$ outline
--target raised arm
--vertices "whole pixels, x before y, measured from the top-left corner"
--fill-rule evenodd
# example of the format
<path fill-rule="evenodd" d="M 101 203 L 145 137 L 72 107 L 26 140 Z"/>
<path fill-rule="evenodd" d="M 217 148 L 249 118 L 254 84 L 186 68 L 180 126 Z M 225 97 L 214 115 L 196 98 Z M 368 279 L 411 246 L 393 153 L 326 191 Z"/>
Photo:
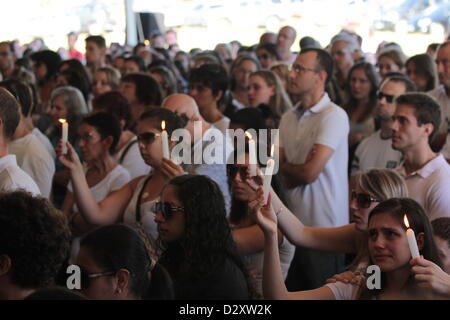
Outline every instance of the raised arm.
<path fill-rule="evenodd" d="M 284 282 L 284 280 L 281 269 L 278 247 L 277 222 L 276 223 L 277 217 L 270 205 L 266 205 L 255 210 L 256 218 L 264 233 L 265 238 L 264 253 L 263 278 L 263 293 L 264 299 L 283 300 L 293 299 L 294 300 L 330 300 L 334 299 L 334 295 L 330 289 L 326 287 L 308 291 L 294 292 L 288 292 Z M 270 204 L 270 195 L 269 197 L 269 202 Z"/>

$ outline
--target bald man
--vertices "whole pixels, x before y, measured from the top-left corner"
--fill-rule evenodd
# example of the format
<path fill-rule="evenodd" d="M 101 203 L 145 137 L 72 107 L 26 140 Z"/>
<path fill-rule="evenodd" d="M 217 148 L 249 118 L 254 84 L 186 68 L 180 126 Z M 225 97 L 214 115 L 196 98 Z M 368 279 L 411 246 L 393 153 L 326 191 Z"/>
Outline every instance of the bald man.
<path fill-rule="evenodd" d="M 213 125 L 207 122 L 201 115 L 194 99 L 186 94 L 172 94 L 163 101 L 162 107 L 171 110 L 179 115 L 187 121 L 185 128 L 189 133 L 191 137 L 191 142 L 190 147 L 191 153 L 190 158 L 192 163 L 188 164 L 183 163 L 182 165 L 185 171 L 191 174 L 205 175 L 208 176 L 218 184 L 224 196 L 227 213 L 228 216 L 231 202 L 227 178 L 226 167 L 226 162 L 228 158 L 233 151 L 233 147 L 231 143 L 220 130 Z M 214 150 L 223 149 L 223 157 L 221 163 L 206 164 L 202 156 L 201 164 L 194 163 L 194 155 L 199 153 L 200 150 L 204 150 L 214 142 Z M 201 127 L 201 136 L 198 132 Z"/>
<path fill-rule="evenodd" d="M 287 64 L 290 66 L 295 60 L 297 55 L 290 50 L 290 49 L 295 41 L 297 34 L 296 30 L 290 26 L 284 26 L 278 31 L 276 46 L 277 44 L 277 50 L 282 62 Z"/>

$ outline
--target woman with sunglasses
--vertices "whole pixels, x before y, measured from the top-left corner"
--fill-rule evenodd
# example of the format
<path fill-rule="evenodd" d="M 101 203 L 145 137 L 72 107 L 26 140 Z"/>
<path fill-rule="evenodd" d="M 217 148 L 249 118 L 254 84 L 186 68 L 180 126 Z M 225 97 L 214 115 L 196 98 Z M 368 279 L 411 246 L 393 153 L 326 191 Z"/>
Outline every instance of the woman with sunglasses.
<path fill-rule="evenodd" d="M 274 72 L 266 70 L 261 70 L 255 72 L 250 75 L 249 79 L 248 96 L 249 106 L 255 108 L 264 105 L 269 107 L 269 115 L 265 120 L 268 127 L 278 128 L 281 117 L 284 113 L 292 108 L 292 104 L 287 93 L 283 87 L 279 78 Z"/>
<path fill-rule="evenodd" d="M 276 44 L 270 43 L 264 43 L 259 45 L 258 45 L 256 49 L 256 55 L 258 59 L 261 64 L 262 69 L 266 69 L 268 70 L 271 66 L 273 64 L 281 60 L 278 53 Z"/>
<path fill-rule="evenodd" d="M 146 238 L 145 233 L 122 224 L 116 224 L 108 226 L 103 226 L 89 233 L 82 239 L 80 251 L 78 255 L 76 264 L 81 268 L 81 291 L 86 297 L 96 300 L 128 300 L 157 299 L 162 300 L 173 299 L 173 289 L 171 277 L 162 266 L 157 263 L 150 242 Z"/>
<path fill-rule="evenodd" d="M 112 192 L 118 190 L 131 180 L 128 171 L 122 166 L 115 161 L 112 155 L 117 145 L 121 132 L 120 126 L 118 121 L 113 115 L 104 112 L 100 112 L 83 119 L 78 129 L 79 139 L 77 143 L 84 161 L 84 168 L 85 178 L 90 191 L 97 202 L 99 202 Z M 68 190 L 61 209 L 71 222 L 72 230 L 74 235 L 80 235 L 90 230 L 94 226 L 89 226 L 81 216 L 77 214 L 78 211 L 73 194 L 72 184 L 69 181 Z"/>
<path fill-rule="evenodd" d="M 167 269 L 173 280 L 176 299 L 234 299 L 248 299 L 253 297 L 253 291 L 249 283 L 244 265 L 235 248 L 226 216 L 225 204 L 222 192 L 216 183 L 206 176 L 198 175 L 183 175 L 170 180 L 162 191 L 161 202 L 156 205 L 155 221 L 158 225 L 160 243 L 163 249 L 159 263 Z"/>
<path fill-rule="evenodd" d="M 249 166 L 248 147 L 243 157 L 245 161 L 243 164 L 236 163 L 227 165 L 229 184 L 232 195 L 231 209 L 229 219 L 232 230 L 232 235 L 238 251 L 242 255 L 253 281 L 257 293 L 262 297 L 262 273 L 264 253 L 264 235 L 250 211 L 248 203 L 258 196 L 254 189 L 249 185 L 247 181 Z M 284 280 L 286 278 L 290 264 L 293 258 L 295 251 L 295 247 L 285 238 L 279 230 L 278 235 L 281 266 Z M 272 184 L 279 186 L 279 181 L 276 175 L 272 179 Z M 278 187 L 278 193 L 283 192 Z M 239 158 L 236 153 L 235 151 L 235 158 Z"/>
<path fill-rule="evenodd" d="M 445 298 L 434 293 L 430 289 L 422 288 L 411 274 L 411 265 L 412 259 L 406 232 L 406 227 L 403 221 L 405 213 L 416 236 L 417 245 L 420 253 L 423 257 L 437 265 L 441 264 L 436 246 L 433 239 L 431 225 L 422 207 L 412 199 L 402 198 L 393 198 L 382 202 L 370 212 L 368 219 L 367 236 L 364 242 L 368 249 L 368 264 L 378 266 L 380 281 L 379 287 L 369 288 L 367 279 L 374 273 L 369 270 L 365 271 L 358 284 L 337 282 L 312 290 L 306 291 L 288 292 L 282 278 L 278 258 L 278 246 L 276 246 L 276 236 L 277 215 L 268 204 L 259 209 L 262 204 L 262 200 L 260 196 L 260 203 L 255 207 L 257 220 L 265 235 L 265 248 L 263 281 L 264 295 L 266 299 L 336 300 L 373 300 L 391 300 L 404 299 L 411 300 Z M 262 194 L 261 188 L 258 194 Z"/>
<path fill-rule="evenodd" d="M 277 212 L 277 220 L 278 226 L 291 243 L 297 246 L 301 246 L 306 248 L 328 252 L 350 253 L 356 255 L 355 260 L 350 264 L 349 270 L 356 272 L 366 268 L 368 264 L 368 254 L 366 245 L 368 236 L 367 231 L 368 226 L 367 222 L 370 211 L 376 207 L 380 202 L 396 197 L 408 197 L 407 187 L 403 179 L 396 171 L 387 169 L 373 169 L 355 176 L 355 188 L 352 192 L 350 204 L 350 212 L 353 222 L 347 225 L 331 228 L 307 227 L 284 205 L 274 192 L 271 192 L 274 211 Z"/>
<path fill-rule="evenodd" d="M 158 233 L 152 209 L 153 203 L 158 200 L 164 185 L 170 178 L 184 173 L 182 168 L 170 160 L 162 157 L 161 128 L 161 122 L 165 120 L 167 134 L 170 136 L 174 130 L 185 127 L 179 117 L 168 109 L 155 108 L 146 112 L 142 115 L 138 124 L 138 142 L 141 154 L 145 162 L 153 168 L 152 172 L 148 175 L 135 178 L 118 190 L 111 193 L 98 203 L 90 190 L 79 159 L 72 146 L 68 143 L 68 153 L 64 155 L 59 154 L 59 160 L 70 169 L 74 198 L 81 214 L 88 223 L 98 225 L 107 225 L 122 221 L 128 224 L 141 224 L 153 241 L 158 237 Z M 170 142 L 169 147 L 173 147 L 176 142 Z"/>

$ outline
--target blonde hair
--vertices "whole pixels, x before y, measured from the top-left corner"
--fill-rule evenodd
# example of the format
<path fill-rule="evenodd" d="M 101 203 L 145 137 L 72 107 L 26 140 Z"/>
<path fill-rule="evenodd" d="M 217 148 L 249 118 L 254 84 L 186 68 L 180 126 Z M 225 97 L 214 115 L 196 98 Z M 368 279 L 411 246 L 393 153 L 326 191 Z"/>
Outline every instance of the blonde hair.
<path fill-rule="evenodd" d="M 112 89 L 115 90 L 118 88 L 121 76 L 119 72 L 115 69 L 107 66 L 106 67 L 102 67 L 96 70 L 96 72 L 101 72 L 105 73 L 109 87 L 110 85 Z"/>
<path fill-rule="evenodd" d="M 260 70 L 252 73 L 249 77 L 257 76 L 261 77 L 266 83 L 270 87 L 275 87 L 275 94 L 270 97 L 269 105 L 273 114 L 275 118 L 280 118 L 284 113 L 292 108 L 292 104 L 288 95 L 282 84 L 280 79 L 277 74 L 271 71 L 265 70 Z"/>
<path fill-rule="evenodd" d="M 357 184 L 361 187 L 362 190 L 379 199 L 384 200 L 382 201 L 392 198 L 404 198 L 408 197 L 408 190 L 406 184 L 404 180 L 396 171 L 389 169 L 372 169 L 362 173 L 357 174 L 356 177 Z"/>

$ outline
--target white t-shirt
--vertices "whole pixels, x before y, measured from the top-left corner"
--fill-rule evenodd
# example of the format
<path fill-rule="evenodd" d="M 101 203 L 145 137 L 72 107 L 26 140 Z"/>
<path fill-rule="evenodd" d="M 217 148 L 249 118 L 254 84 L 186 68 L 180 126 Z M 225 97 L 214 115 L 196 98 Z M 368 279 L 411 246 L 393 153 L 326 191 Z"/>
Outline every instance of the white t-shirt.
<path fill-rule="evenodd" d="M 99 202 L 106 198 L 110 193 L 119 189 L 131 180 L 128 172 L 122 165 L 117 165 L 114 169 L 109 172 L 102 180 L 95 185 L 90 187 L 90 190 L 96 201 Z M 72 182 L 69 182 L 68 187 L 67 186 L 69 192 L 73 192 Z M 75 203 L 72 211 L 76 212 L 79 211 Z M 88 170 L 85 168 L 85 172 Z"/>
<path fill-rule="evenodd" d="M 450 198 L 449 194 L 450 190 L 450 166 L 440 153 L 437 157 L 430 161 L 423 167 L 407 176 L 403 164 L 397 169 L 398 171 L 405 179 L 406 184 L 408 188 L 409 196 L 423 206 L 425 212 L 428 216 L 430 221 L 442 217 L 450 217 Z"/>
<path fill-rule="evenodd" d="M 331 290 L 335 298 L 335 300 L 353 300 L 355 299 L 354 295 L 356 292 L 358 288 L 358 286 L 353 284 L 348 283 L 344 283 L 339 281 L 334 283 L 329 283 L 324 286 L 328 287 Z"/>
<path fill-rule="evenodd" d="M 441 125 L 439 131 L 441 133 L 447 133 L 449 132 L 450 124 L 450 99 L 447 95 L 445 89 L 443 85 L 439 86 L 433 90 L 428 92 L 428 94 L 436 99 L 439 104 L 441 108 L 442 114 L 442 118 Z"/>
<path fill-rule="evenodd" d="M 159 235 L 157 225 L 154 219 L 155 214 L 152 209 L 154 203 L 159 201 L 159 198 L 149 201 L 141 203 L 140 209 L 141 219 L 140 221 L 144 229 L 151 238 L 153 240 L 157 240 Z M 139 194 L 144 186 L 144 183 L 147 178 L 146 176 L 140 180 L 128 205 L 125 211 L 123 219 L 124 223 L 128 225 L 134 226 L 137 221 L 137 216 L 136 207 L 139 195 Z"/>
<path fill-rule="evenodd" d="M 212 124 L 222 132 L 222 133 L 226 134 L 226 130 L 229 129 L 230 119 L 228 117 L 224 116 L 222 119 Z"/>
<path fill-rule="evenodd" d="M 126 169 L 128 170 L 131 179 L 145 175 L 146 175 L 151 171 L 151 167 L 146 164 L 143 159 L 140 153 L 139 148 L 137 141 L 137 137 L 133 137 L 119 152 L 114 155 L 115 160 Z M 124 152 L 130 144 L 131 144 L 126 153 L 122 161 L 120 161 Z"/>
<path fill-rule="evenodd" d="M 34 134 L 30 133 L 23 137 L 10 142 L 9 145 L 9 153 L 16 155 L 16 159 L 18 164 L 37 184 L 41 192 L 42 196 L 49 198 L 51 191 L 53 177 L 55 173 L 55 163 L 54 159 L 45 147 Z"/>
<path fill-rule="evenodd" d="M 334 227 L 343 225 L 348 223 L 348 179 L 347 175 L 349 119 L 345 111 L 331 101 L 325 92 L 320 101 L 301 115 L 297 108 L 286 112 L 282 117 L 280 124 L 280 145 L 284 150 L 287 161 L 292 164 L 303 164 L 311 150 L 314 144 L 321 144 L 333 149 L 333 153 L 316 180 L 310 184 L 298 186 L 292 189 L 288 189 L 286 193 L 289 208 L 305 226 L 322 227 Z"/>
<path fill-rule="evenodd" d="M 361 141 L 356 150 L 355 153 L 352 165 L 351 175 L 354 175 L 360 172 L 364 172 L 373 168 L 386 168 L 393 169 L 398 167 L 402 159 L 402 155 L 399 151 L 392 149 L 392 140 L 389 138 L 384 140 L 381 136 L 381 130 L 379 130 L 368 137 Z"/>
<path fill-rule="evenodd" d="M 28 174 L 17 165 L 16 159 L 15 155 L 10 154 L 0 158 L 0 191 L 11 191 L 19 189 L 23 189 L 27 191 L 36 196 L 41 194 L 38 186 Z"/>
<path fill-rule="evenodd" d="M 256 272 L 255 277 L 255 283 L 254 281 L 255 288 L 259 294 L 263 295 L 262 285 L 263 275 L 264 251 L 263 251 L 252 254 L 244 255 L 243 258 L 247 268 L 252 269 Z M 295 246 L 290 243 L 287 238 L 283 237 L 283 241 L 279 246 L 279 253 L 281 268 L 284 281 L 285 280 L 292 260 L 294 256 L 295 252 Z"/>
<path fill-rule="evenodd" d="M 37 137 L 38 139 L 47 150 L 54 160 L 55 158 L 56 160 L 56 153 L 53 146 L 47 136 L 41 132 L 38 128 L 34 128 L 31 133 Z"/>

